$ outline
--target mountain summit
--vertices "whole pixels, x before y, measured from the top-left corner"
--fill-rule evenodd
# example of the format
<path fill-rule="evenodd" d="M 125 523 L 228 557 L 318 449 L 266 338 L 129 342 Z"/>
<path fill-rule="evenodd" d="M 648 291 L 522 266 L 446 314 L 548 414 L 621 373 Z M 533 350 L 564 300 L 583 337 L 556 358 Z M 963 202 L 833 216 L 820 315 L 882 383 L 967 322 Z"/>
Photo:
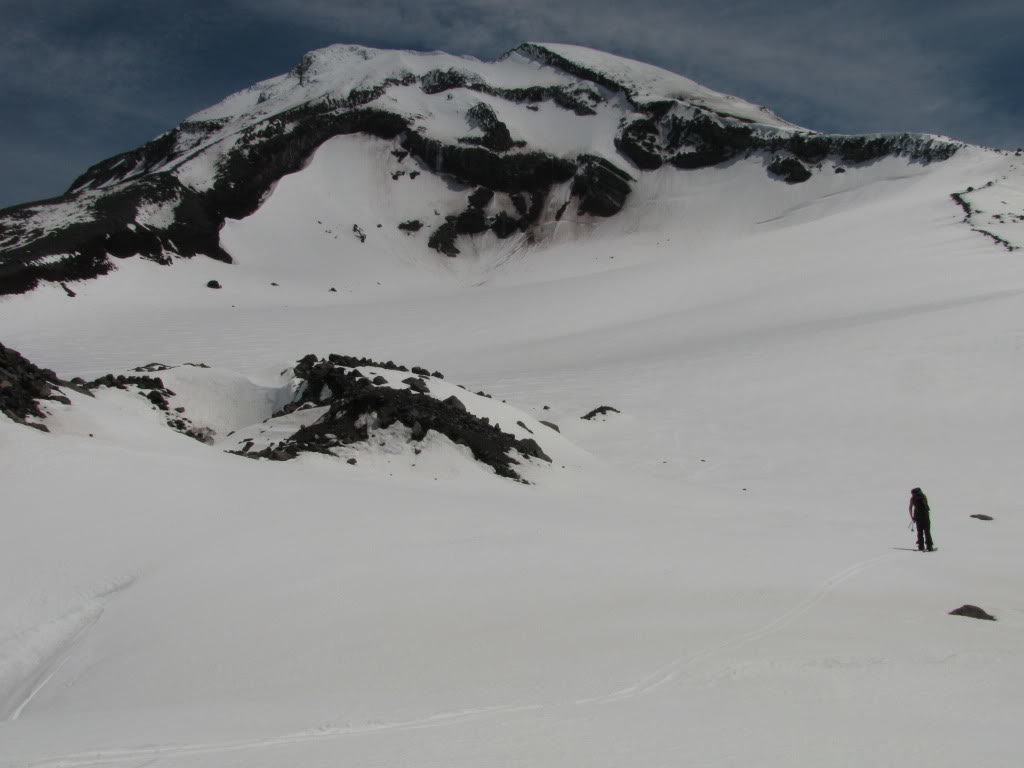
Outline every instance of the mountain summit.
<path fill-rule="evenodd" d="M 498 240 L 543 242 L 555 223 L 619 214 L 644 174 L 666 167 L 683 172 L 754 158 L 780 183 L 799 184 L 817 173 L 897 155 L 922 162 L 946 159 L 958 149 L 958 143 L 925 135 L 828 136 L 797 127 L 756 106 L 650 65 L 572 45 L 525 43 L 492 62 L 438 53 L 380 50 L 352 45 L 335 45 L 306 54 L 292 71 L 249 87 L 196 114 L 146 145 L 96 164 L 76 179 L 62 197 L 0 210 L 0 293 L 20 293 L 43 283 L 82 280 L 111 271 L 117 259 L 138 256 L 164 264 L 199 254 L 229 263 L 235 259 L 221 234 L 226 221 L 244 219 L 257 211 L 280 179 L 305 167 L 318 149 L 336 136 L 370 136 L 394 158 L 379 174 L 396 182 L 430 173 L 464 194 L 422 195 L 405 220 L 387 222 L 409 234 L 422 232 L 423 248 L 454 258 L 470 246 L 467 239 L 490 232 Z"/>

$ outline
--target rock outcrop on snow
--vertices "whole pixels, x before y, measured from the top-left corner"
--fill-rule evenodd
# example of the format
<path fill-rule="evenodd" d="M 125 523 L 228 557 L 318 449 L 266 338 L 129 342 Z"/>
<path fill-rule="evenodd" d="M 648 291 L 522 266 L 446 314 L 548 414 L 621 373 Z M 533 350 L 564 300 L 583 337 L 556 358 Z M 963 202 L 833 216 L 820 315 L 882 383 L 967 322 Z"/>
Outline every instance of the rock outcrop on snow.
<path fill-rule="evenodd" d="M 64 403 L 70 402 L 59 388 L 68 384 L 59 380 L 53 371 L 39 368 L 16 351 L 7 347 L 0 343 L 0 412 L 16 422 L 47 431 L 46 425 L 31 421 L 32 418 L 41 419 L 45 417 L 45 413 L 40 407 L 39 400 L 49 400 Z"/>
<path fill-rule="evenodd" d="M 611 217 L 623 209 L 639 175 L 666 167 L 685 171 L 761 155 L 771 176 L 792 184 L 805 180 L 826 160 L 853 166 L 896 154 L 926 163 L 950 157 L 960 145 L 934 137 L 904 134 L 888 136 L 827 136 L 800 129 L 751 104 L 706 89 L 687 79 L 644 64 L 574 46 L 524 44 L 492 63 L 437 54 L 380 51 L 354 46 L 334 46 L 307 54 L 291 73 L 255 85 L 198 114 L 144 146 L 93 165 L 60 197 L 0 210 L 0 294 L 22 293 L 44 282 L 64 283 L 97 277 L 114 269 L 117 259 L 140 257 L 163 264 L 198 255 L 231 262 L 218 237 L 225 220 L 243 218 L 255 212 L 280 178 L 303 168 L 316 149 L 333 136 L 359 134 L 394 143 L 394 155 L 412 158 L 411 179 L 423 171 L 440 175 L 455 185 L 473 189 L 462 208 L 448 209 L 426 239 L 428 247 L 449 257 L 460 255 L 459 240 L 492 231 L 499 239 L 532 231 L 556 185 L 569 184 L 574 208 L 562 204 L 557 216 Z M 579 121 L 580 141 L 567 140 L 559 114 Z M 504 195 L 509 205 L 488 207 L 480 202 L 480 193 Z M 465 128 L 453 133 L 442 126 L 459 124 Z M 531 137 L 516 135 L 526 125 Z"/>
<path fill-rule="evenodd" d="M 593 409 L 581 417 L 580 418 L 584 420 L 593 420 L 598 417 L 606 415 L 610 413 L 620 413 L 620 411 L 612 406 L 602 405 Z"/>
<path fill-rule="evenodd" d="M 525 414 L 449 383 L 439 371 L 333 353 L 324 359 L 308 354 L 290 369 L 290 379 L 281 391 L 294 393 L 285 405 L 259 423 L 224 438 L 217 447 L 251 458 L 287 460 L 304 453 L 335 454 L 337 448 L 358 448 L 382 437 L 409 445 L 417 455 L 430 432 L 443 437 L 500 476 L 526 482 L 516 467 L 533 459 L 550 465 L 552 460 L 533 436 L 538 431 L 524 423 Z M 204 364 L 188 363 L 181 367 L 152 363 L 121 374 L 106 374 L 92 380 L 61 381 L 52 371 L 39 368 L 15 351 L 0 344 L 0 412 L 18 423 L 49 431 L 40 421 L 48 415 L 39 402 L 44 399 L 73 406 L 60 387 L 86 394 L 112 388 L 144 398 L 153 409 L 160 412 L 168 427 L 202 443 L 215 444 L 216 432 L 195 419 L 186 404 L 195 402 L 195 392 L 181 399 L 158 374 L 173 374 L 175 369 L 208 368 Z M 199 377 L 212 392 L 225 387 L 215 372 Z M 498 410 L 505 427 L 486 414 Z"/>
<path fill-rule="evenodd" d="M 492 468 L 500 476 L 522 481 L 514 467 L 523 460 L 535 459 L 550 463 L 550 459 L 534 439 L 516 437 L 485 416 L 476 415 L 455 395 L 440 397 L 431 392 L 431 382 L 443 381 L 442 375 L 415 367 L 411 370 L 388 361 L 383 363 L 363 358 L 332 354 L 323 360 L 308 354 L 295 365 L 294 374 L 299 383 L 297 397 L 274 416 L 278 419 L 305 411 L 315 412 L 316 418 L 283 437 L 256 449 L 253 439 L 245 440 L 236 452 L 247 457 L 287 460 L 306 452 L 333 454 L 335 449 L 369 441 L 372 437 L 397 425 L 404 428 L 404 439 L 418 444 L 432 431 L 444 436 L 453 443 L 468 448 L 474 459 Z M 395 372 L 405 377 L 395 382 L 379 374 L 369 378 L 368 370 Z M 477 397 L 467 392 L 463 398 Z"/>

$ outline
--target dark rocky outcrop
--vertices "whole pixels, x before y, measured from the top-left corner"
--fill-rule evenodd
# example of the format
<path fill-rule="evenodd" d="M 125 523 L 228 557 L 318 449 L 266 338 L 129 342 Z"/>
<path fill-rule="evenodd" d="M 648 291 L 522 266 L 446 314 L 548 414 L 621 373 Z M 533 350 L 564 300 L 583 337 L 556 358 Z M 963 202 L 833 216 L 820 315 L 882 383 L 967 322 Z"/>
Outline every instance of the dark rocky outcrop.
<path fill-rule="evenodd" d="M 970 517 L 976 519 L 984 521 L 991 521 L 994 519 L 992 516 L 985 514 L 978 513 L 976 514 L 971 514 Z"/>
<path fill-rule="evenodd" d="M 440 400 L 430 396 L 422 378 L 408 377 L 409 390 L 375 385 L 356 368 L 345 364 L 365 360 L 336 355 L 321 360 L 308 354 L 294 366 L 296 376 L 306 381 L 299 396 L 280 413 L 286 413 L 316 405 L 328 407 L 328 412 L 311 425 L 300 428 L 291 437 L 259 451 L 240 451 L 243 455 L 253 458 L 290 459 L 303 452 L 331 453 L 334 447 L 368 441 L 372 429 L 386 429 L 398 422 L 408 428 L 411 442 L 421 442 L 432 429 L 458 444 L 467 446 L 475 459 L 492 467 L 498 475 L 522 481 L 514 467 L 519 461 L 510 454 L 513 450 L 526 457 L 550 461 L 533 439 L 518 439 L 490 422 L 469 412 L 461 401 L 453 396 Z M 359 365 L 375 364 L 361 361 Z"/>
<path fill-rule="evenodd" d="M 966 604 L 949 612 L 952 615 L 963 616 L 976 619 L 995 621 L 996 618 L 979 607 L 974 605 Z"/>
<path fill-rule="evenodd" d="M 811 178 L 811 172 L 802 164 L 794 158 L 777 158 L 767 165 L 768 172 L 780 178 L 784 179 L 787 183 L 792 184 L 801 183 Z"/>
<path fill-rule="evenodd" d="M 579 213 L 607 217 L 618 213 L 622 208 L 631 190 L 629 183 L 633 178 L 603 158 L 586 154 L 579 158 L 579 169 L 573 181 L 572 195 L 579 199 Z"/>
<path fill-rule="evenodd" d="M 69 404 L 70 402 L 58 388 L 67 384 L 59 380 L 54 372 L 48 369 L 39 368 L 16 351 L 0 344 L 0 412 L 16 422 L 47 431 L 46 426 L 26 421 L 31 417 L 44 418 L 45 414 L 39 404 L 39 400 L 49 400 Z"/>
<path fill-rule="evenodd" d="M 490 203 L 494 196 L 494 191 L 485 187 L 480 187 L 470 194 L 468 201 L 470 207 L 477 208 L 484 208 Z"/>
<path fill-rule="evenodd" d="M 661 167 L 664 161 L 659 149 L 659 133 L 657 123 L 650 119 L 639 119 L 626 126 L 615 140 L 615 147 L 641 170 L 655 170 Z"/>
<path fill-rule="evenodd" d="M 464 143 L 477 143 L 496 152 L 505 152 L 512 148 L 514 144 L 509 130 L 505 124 L 499 120 L 493 109 L 485 103 L 481 102 L 468 110 L 466 117 L 470 126 L 484 131 L 484 136 L 480 138 L 468 137 L 458 140 Z"/>
<path fill-rule="evenodd" d="M 174 257 L 206 256 L 230 263 L 231 258 L 219 245 L 219 229 L 226 218 L 242 218 L 254 212 L 270 188 L 282 176 L 300 169 L 315 149 L 332 136 L 359 133 L 393 139 L 408 126 L 404 118 L 373 109 L 356 109 L 337 115 L 332 104 L 304 105 L 267 121 L 262 129 L 248 129 L 246 138 L 220 162 L 216 184 L 204 193 L 185 187 L 171 172 L 151 172 L 153 168 L 169 166 L 184 154 L 168 134 L 138 149 L 99 163 L 77 179 L 63 197 L 0 210 L 0 228 L 13 244 L 0 251 L 0 294 L 18 293 L 33 289 L 40 281 L 65 282 L 94 278 L 113 269 L 112 259 L 138 255 L 166 264 Z M 47 231 L 31 230 L 34 209 L 77 203 L 89 209 L 88 218 Z M 135 223 L 140 209 L 150 204 L 172 208 L 173 223 L 158 229 Z M 117 181 L 118 185 L 87 203 L 78 194 Z M 292 129 L 286 133 L 280 126 L 288 124 Z"/>
<path fill-rule="evenodd" d="M 470 73 L 461 72 L 450 68 L 446 70 L 431 70 L 420 77 L 420 86 L 422 91 L 427 94 L 435 94 L 456 88 L 465 88 L 472 82 L 478 82 L 478 78 Z"/>
<path fill-rule="evenodd" d="M 456 245 L 456 240 L 459 234 L 453 217 L 440 226 L 432 233 L 428 239 L 428 246 L 433 249 L 450 257 L 456 257 L 460 252 Z"/>
<path fill-rule="evenodd" d="M 511 193 L 547 188 L 556 183 L 568 181 L 573 175 L 577 167 L 571 161 L 541 152 L 527 152 L 501 155 L 483 147 L 448 145 L 438 140 L 429 138 L 420 133 L 410 131 L 402 135 L 402 145 L 433 172 L 453 176 L 465 183 Z"/>
<path fill-rule="evenodd" d="M 108 273 L 113 267 L 112 260 L 136 255 L 161 263 L 169 263 L 171 254 L 185 256 L 201 254 L 230 263 L 230 256 L 220 248 L 218 236 L 221 220 L 211 217 L 201 195 L 184 186 L 170 173 L 157 173 L 96 198 L 88 207 L 88 216 L 81 216 L 67 224 L 45 230 L 37 228 L 33 218 L 36 211 L 72 203 L 72 195 L 0 210 L 0 229 L 11 244 L 0 252 L 0 294 L 20 293 L 33 288 L 40 282 L 70 282 L 92 278 Z M 159 229 L 136 223 L 138 212 L 143 206 L 165 206 L 171 209 L 172 223 Z"/>

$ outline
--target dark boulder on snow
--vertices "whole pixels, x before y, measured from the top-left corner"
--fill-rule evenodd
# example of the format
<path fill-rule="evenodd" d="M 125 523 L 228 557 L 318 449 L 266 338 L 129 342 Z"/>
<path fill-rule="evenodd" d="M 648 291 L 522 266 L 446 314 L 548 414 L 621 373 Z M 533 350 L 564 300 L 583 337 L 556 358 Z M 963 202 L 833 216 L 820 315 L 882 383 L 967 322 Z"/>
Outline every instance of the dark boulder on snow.
<path fill-rule="evenodd" d="M 605 415 L 609 413 L 620 413 L 620 411 L 612 406 L 602 405 L 588 412 L 588 413 L 580 418 L 584 420 L 592 420 L 598 416 Z"/>
<path fill-rule="evenodd" d="M 979 607 L 974 605 L 966 604 L 949 612 L 952 615 L 963 616 L 976 619 L 995 621 L 996 618 Z"/>
<path fill-rule="evenodd" d="M 979 514 L 973 514 L 969 517 L 976 519 L 984 521 L 991 521 L 995 518 L 986 514 L 977 513 Z"/>

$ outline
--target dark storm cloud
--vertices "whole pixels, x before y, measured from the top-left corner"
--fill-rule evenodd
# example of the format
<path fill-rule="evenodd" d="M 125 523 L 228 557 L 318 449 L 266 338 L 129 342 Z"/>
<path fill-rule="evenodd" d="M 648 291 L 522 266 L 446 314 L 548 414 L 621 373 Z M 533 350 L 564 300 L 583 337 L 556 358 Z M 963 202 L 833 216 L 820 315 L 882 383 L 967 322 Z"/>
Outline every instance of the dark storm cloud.
<path fill-rule="evenodd" d="M 577 43 L 661 65 L 715 88 L 766 105 L 785 118 L 814 129 L 838 132 L 921 131 L 941 133 L 988 145 L 1011 147 L 1024 143 L 1024 92 L 1017 79 L 1024 63 L 1019 37 L 1024 11 L 1021 0 L 981 0 L 971 3 L 866 0 L 845 2 L 723 0 L 719 2 L 635 0 L 629 3 L 471 0 L 343 2 L 327 0 L 231 0 L 167 3 L 142 0 L 38 0 L 34 3 L 0 1 L 0 96 L 6 108 L 0 132 L 0 205 L 58 193 L 85 167 L 103 157 L 135 146 L 233 90 L 289 69 L 304 51 L 335 42 L 446 51 L 491 58 L 525 40 Z"/>

